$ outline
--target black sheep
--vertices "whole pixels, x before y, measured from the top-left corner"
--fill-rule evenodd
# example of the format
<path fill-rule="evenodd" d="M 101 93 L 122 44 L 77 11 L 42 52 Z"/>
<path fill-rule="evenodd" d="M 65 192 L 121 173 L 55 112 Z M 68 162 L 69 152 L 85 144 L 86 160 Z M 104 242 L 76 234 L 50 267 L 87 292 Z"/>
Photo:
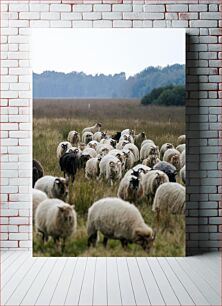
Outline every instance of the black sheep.
<path fill-rule="evenodd" d="M 62 171 L 64 172 L 64 177 L 66 176 L 69 178 L 71 178 L 72 183 L 74 182 L 76 173 L 80 165 L 79 154 L 78 152 L 70 152 L 66 153 L 62 156 L 61 157 L 59 162 L 61 170 Z"/>
<path fill-rule="evenodd" d="M 33 160 L 33 184 L 32 182 L 33 189 L 36 182 L 39 178 L 43 177 L 44 173 L 44 171 L 43 167 L 40 162 L 34 159 Z"/>
<path fill-rule="evenodd" d="M 121 132 L 117 131 L 119 132 L 117 132 L 113 135 L 112 136 L 111 138 L 115 140 L 117 141 L 115 142 L 119 142 L 119 140 L 121 136 Z"/>
<path fill-rule="evenodd" d="M 176 182 L 176 178 L 177 172 L 176 168 L 171 164 L 167 162 L 163 161 L 161 161 L 157 163 L 153 168 L 155 170 L 160 170 L 164 172 L 168 177 L 170 182 Z"/>

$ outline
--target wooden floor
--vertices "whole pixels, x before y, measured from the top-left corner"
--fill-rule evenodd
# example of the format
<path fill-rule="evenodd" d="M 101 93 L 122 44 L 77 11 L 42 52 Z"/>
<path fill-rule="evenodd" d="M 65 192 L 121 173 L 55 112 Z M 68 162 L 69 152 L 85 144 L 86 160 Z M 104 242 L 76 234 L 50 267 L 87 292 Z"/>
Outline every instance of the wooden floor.
<path fill-rule="evenodd" d="M 0 305 L 203 305 L 221 305 L 221 300 L 220 253 L 212 253 L 198 256 L 182 258 L 32 258 L 31 253 L 19 251 L 15 252 L 1 252 L 1 298 Z"/>

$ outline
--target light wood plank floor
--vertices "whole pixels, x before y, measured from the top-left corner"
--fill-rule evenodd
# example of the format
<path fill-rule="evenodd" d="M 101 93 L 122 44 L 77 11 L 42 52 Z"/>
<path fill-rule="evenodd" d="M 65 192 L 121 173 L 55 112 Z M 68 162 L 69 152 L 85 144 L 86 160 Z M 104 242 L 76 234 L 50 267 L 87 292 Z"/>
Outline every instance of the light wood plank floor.
<path fill-rule="evenodd" d="M 13 251 L 3 251 L 1 255 L 1 298 L 0 305 L 85 305 L 184 305 L 222 305 L 221 294 L 221 254 L 216 252 L 198 256 L 178 258 L 67 258 L 32 258 L 31 252 Z"/>

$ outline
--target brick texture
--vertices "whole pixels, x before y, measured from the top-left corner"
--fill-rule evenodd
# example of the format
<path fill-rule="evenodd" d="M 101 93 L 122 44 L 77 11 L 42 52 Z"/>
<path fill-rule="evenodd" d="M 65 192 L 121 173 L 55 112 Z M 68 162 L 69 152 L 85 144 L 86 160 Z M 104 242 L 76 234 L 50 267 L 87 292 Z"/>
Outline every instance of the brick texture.
<path fill-rule="evenodd" d="M 1 248 L 8 249 L 26 249 L 31 247 L 31 143 L 31 107 L 32 103 L 30 58 L 29 29 L 33 27 L 54 27 L 58 28 L 85 27 L 113 27 L 117 28 L 126 27 L 162 27 L 175 28 L 182 27 L 186 28 L 187 36 L 186 70 L 187 74 L 187 109 L 186 113 L 187 133 L 187 180 L 186 245 L 188 255 L 206 251 L 212 251 L 221 249 L 221 210 L 220 206 L 221 192 L 220 132 L 221 116 L 221 77 L 222 73 L 221 64 L 222 55 L 221 44 L 221 14 L 222 6 L 219 0 L 90 0 L 63 0 L 37 1 L 33 0 L 25 1 L 6 1 L 0 4 L 1 14 L 1 187 Z"/>

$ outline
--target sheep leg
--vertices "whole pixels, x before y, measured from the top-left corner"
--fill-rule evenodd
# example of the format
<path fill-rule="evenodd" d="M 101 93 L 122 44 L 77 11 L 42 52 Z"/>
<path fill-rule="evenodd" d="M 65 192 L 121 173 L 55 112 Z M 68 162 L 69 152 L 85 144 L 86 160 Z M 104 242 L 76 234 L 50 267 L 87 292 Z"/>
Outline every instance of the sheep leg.
<path fill-rule="evenodd" d="M 104 247 L 106 248 L 107 247 L 108 239 L 108 238 L 104 236 L 103 243 Z"/>
<path fill-rule="evenodd" d="M 90 245 L 92 244 L 94 248 L 96 246 L 97 236 L 97 230 L 96 232 L 89 236 L 88 241 L 88 247 L 92 246 Z"/>
<path fill-rule="evenodd" d="M 62 245 L 61 249 L 62 253 L 64 252 L 66 239 L 64 238 L 63 237 Z"/>
<path fill-rule="evenodd" d="M 128 247 L 128 241 L 125 239 L 121 239 L 120 242 L 121 240 L 121 244 L 123 248 L 123 249 L 127 249 Z"/>

